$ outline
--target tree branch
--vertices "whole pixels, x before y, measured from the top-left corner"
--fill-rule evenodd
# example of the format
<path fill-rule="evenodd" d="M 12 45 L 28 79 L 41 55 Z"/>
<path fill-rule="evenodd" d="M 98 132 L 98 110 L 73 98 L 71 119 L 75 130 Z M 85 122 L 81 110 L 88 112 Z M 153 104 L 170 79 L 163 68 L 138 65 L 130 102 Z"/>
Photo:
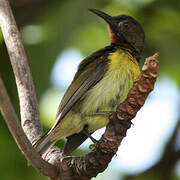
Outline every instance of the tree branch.
<path fill-rule="evenodd" d="M 13 69 L 15 76 L 18 92 L 20 104 L 21 120 L 22 127 L 28 138 L 31 142 L 32 143 L 36 141 L 39 139 L 43 132 L 40 124 L 38 107 L 35 90 L 27 60 L 27 57 L 25 53 L 20 34 L 19 32 L 14 18 L 8 2 L 7 0 L 0 0 L 0 25 L 3 35 L 8 51 L 10 59 Z"/>
<path fill-rule="evenodd" d="M 0 81 L 0 108 L 3 115 L 9 128 L 19 147 L 22 150 L 29 162 L 31 164 L 35 167 L 43 174 L 47 176 L 51 177 L 55 176 L 58 172 L 56 167 L 43 160 L 37 152 L 36 153 L 31 144 L 31 143 L 35 142 L 39 139 L 42 134 L 42 128 L 40 124 L 39 118 L 39 114 L 36 96 L 33 82 L 28 64 L 27 59 L 19 32 L 14 18 L 8 2 L 7 0 L 0 0 L 0 25 L 7 48 L 15 76 L 18 92 L 20 104 L 21 120 L 22 128 L 20 125 L 17 117 L 4 86 L 1 78 Z M 52 155 L 48 162 L 54 163 L 55 156 Z M 28 138 L 30 141 L 29 143 Z"/>
<path fill-rule="evenodd" d="M 42 174 L 50 176 L 55 176 L 56 173 L 57 175 L 57 170 L 54 166 L 43 160 L 37 152 L 36 152 L 27 138 L 27 137 L 22 129 L 15 111 L 11 103 L 7 93 L 3 82 L 0 75 L 0 109 L 3 116 L 7 124 L 9 129 L 15 140 L 19 148 L 21 149 L 29 163 L 31 164 L 39 170 Z"/>
<path fill-rule="evenodd" d="M 159 55 L 157 53 L 153 56 L 147 58 L 140 74 L 138 78 L 134 83 L 132 88 L 128 94 L 127 99 L 123 103 L 119 105 L 116 112 L 109 117 L 110 121 L 106 128 L 105 132 L 98 143 L 92 151 L 84 157 L 68 157 L 63 159 L 61 164 L 62 172 L 62 176 L 69 176 L 69 180 L 88 180 L 93 177 L 94 177 L 99 173 L 104 171 L 107 167 L 112 158 L 116 153 L 121 142 L 126 135 L 127 130 L 131 127 L 131 121 L 135 116 L 136 114 L 144 104 L 147 97 L 149 93 L 153 90 L 154 84 L 158 76 L 158 63 L 157 59 Z"/>

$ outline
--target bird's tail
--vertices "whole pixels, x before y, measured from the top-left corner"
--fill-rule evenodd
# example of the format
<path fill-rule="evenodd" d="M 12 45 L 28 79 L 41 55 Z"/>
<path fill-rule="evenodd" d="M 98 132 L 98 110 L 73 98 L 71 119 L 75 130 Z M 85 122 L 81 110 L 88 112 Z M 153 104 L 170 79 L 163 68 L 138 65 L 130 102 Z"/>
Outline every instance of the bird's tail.
<path fill-rule="evenodd" d="M 44 135 L 33 145 L 37 152 L 41 154 L 41 155 L 45 152 L 57 142 L 55 141 L 51 141 L 50 139 L 50 135 L 48 132 Z"/>

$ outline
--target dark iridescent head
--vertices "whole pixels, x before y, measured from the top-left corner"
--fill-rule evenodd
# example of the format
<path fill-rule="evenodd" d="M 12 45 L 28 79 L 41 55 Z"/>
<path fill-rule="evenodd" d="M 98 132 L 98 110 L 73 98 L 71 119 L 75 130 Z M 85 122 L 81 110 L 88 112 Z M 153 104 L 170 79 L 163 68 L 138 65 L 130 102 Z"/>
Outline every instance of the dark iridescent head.
<path fill-rule="evenodd" d="M 107 14 L 101 11 L 93 9 L 90 9 L 90 11 L 96 14 L 102 18 L 108 23 L 110 32 L 111 42 L 111 43 L 121 45 L 123 44 L 128 46 L 134 50 L 138 55 L 140 57 L 142 54 L 144 48 L 145 40 L 145 35 L 144 31 L 142 27 L 135 19 L 130 16 L 126 15 L 114 16 L 110 16 Z"/>

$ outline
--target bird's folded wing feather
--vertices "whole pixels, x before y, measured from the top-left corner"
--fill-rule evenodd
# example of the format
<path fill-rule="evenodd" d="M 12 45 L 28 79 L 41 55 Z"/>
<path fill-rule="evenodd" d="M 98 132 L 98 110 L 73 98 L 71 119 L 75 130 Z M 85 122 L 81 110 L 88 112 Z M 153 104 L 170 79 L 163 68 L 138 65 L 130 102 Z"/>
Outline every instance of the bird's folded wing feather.
<path fill-rule="evenodd" d="M 85 93 L 91 88 L 99 81 L 101 80 L 107 70 L 109 62 L 108 58 L 108 54 L 110 50 L 109 45 L 108 48 L 105 48 L 96 52 L 89 57 L 83 60 L 79 66 L 78 70 L 74 78 L 74 79 L 64 95 L 59 106 L 58 111 L 56 116 L 56 120 L 53 126 L 50 131 L 52 131 L 61 121 L 61 120 L 71 109 L 78 101 L 78 100 L 82 98 Z"/>

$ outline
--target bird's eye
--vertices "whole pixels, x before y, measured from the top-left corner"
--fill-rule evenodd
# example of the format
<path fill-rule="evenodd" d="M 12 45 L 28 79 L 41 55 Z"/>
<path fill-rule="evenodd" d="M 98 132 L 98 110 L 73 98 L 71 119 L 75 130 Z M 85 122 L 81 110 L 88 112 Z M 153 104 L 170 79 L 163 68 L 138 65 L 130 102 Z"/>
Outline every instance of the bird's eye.
<path fill-rule="evenodd" d="M 124 28 L 122 29 L 127 30 L 131 27 L 130 22 L 124 21 L 126 22 L 121 22 L 118 24 L 120 28 Z"/>
<path fill-rule="evenodd" d="M 123 26 L 127 31 L 129 29 L 131 25 L 130 24 L 129 22 L 125 22 L 124 21 Z"/>

